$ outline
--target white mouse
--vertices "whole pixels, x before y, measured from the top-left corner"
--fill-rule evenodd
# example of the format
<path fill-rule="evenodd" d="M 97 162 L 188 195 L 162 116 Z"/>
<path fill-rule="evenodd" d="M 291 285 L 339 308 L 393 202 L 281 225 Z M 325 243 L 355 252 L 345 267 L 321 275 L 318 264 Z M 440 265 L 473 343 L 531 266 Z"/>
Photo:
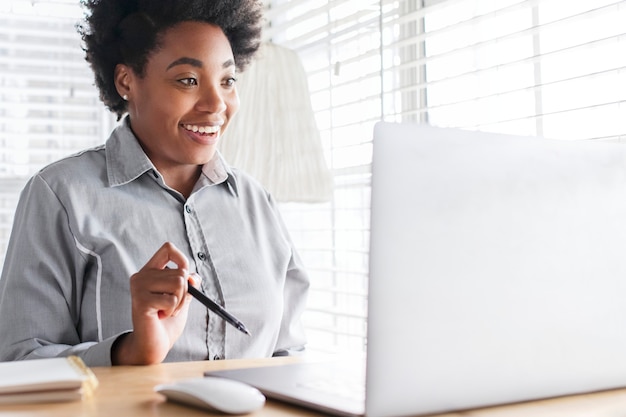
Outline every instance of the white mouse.
<path fill-rule="evenodd" d="M 202 377 L 198 378 L 187 379 L 168 384 L 157 385 L 154 390 L 166 396 L 168 400 L 209 410 L 232 414 L 246 414 L 261 408 L 265 402 L 265 396 L 257 389 L 242 382 L 219 377 Z"/>

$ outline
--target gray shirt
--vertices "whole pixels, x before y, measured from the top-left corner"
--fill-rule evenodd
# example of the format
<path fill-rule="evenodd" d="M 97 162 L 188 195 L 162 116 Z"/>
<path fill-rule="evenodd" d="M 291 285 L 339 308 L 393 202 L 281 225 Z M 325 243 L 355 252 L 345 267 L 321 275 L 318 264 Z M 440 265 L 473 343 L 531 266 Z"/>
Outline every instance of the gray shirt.
<path fill-rule="evenodd" d="M 202 290 L 245 324 L 253 336 L 243 334 L 192 299 L 185 331 L 167 355 L 166 361 L 176 361 L 273 356 L 303 349 L 305 339 L 300 317 L 304 308 L 309 281 L 272 199 L 257 182 L 243 173 L 227 166 L 218 153 L 202 170 L 202 174 L 189 198 L 168 187 L 135 138 L 126 121 L 112 133 L 106 144 L 53 163 L 31 178 L 20 197 L 0 283 L 0 360 L 9 360 L 78 355 L 90 366 L 111 365 L 111 346 L 119 335 L 132 330 L 129 278 L 143 266 L 164 242 L 171 241 L 189 258 L 191 268 L 202 277 Z"/>

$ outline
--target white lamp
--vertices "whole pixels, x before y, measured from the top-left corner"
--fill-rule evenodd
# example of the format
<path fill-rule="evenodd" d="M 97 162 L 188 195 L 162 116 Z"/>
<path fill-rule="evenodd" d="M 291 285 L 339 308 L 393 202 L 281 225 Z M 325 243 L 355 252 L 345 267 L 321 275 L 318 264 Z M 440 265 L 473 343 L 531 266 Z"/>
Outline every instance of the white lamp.
<path fill-rule="evenodd" d="M 332 192 L 332 176 L 325 162 L 319 134 L 312 109 L 307 77 L 297 53 L 284 47 L 270 43 L 263 43 L 257 59 L 238 77 L 237 86 L 241 102 L 239 112 L 231 122 L 220 145 L 220 151 L 228 162 L 252 175 L 280 202 L 322 202 L 330 199 Z"/>

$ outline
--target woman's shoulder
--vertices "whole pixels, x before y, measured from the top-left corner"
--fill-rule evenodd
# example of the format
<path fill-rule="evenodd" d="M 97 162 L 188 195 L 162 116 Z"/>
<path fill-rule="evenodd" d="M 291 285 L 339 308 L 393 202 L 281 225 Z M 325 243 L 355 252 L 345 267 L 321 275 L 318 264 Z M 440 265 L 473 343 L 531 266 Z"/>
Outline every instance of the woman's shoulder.
<path fill-rule="evenodd" d="M 83 182 L 91 180 L 89 179 L 100 180 L 106 177 L 106 166 L 105 145 L 99 145 L 67 156 L 49 164 L 41 169 L 36 175 L 44 180 L 51 186 L 57 183 L 61 183 L 66 184 L 78 181 Z"/>
<path fill-rule="evenodd" d="M 236 167 L 229 167 L 229 174 L 234 180 L 238 194 L 252 195 L 266 199 L 269 198 L 269 193 L 260 181 L 248 173 Z"/>

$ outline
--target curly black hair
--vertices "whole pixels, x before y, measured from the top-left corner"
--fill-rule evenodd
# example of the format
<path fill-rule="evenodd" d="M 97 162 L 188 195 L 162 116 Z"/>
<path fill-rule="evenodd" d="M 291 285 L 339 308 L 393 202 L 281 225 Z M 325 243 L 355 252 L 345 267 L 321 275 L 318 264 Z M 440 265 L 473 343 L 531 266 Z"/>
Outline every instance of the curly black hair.
<path fill-rule="evenodd" d="M 181 22 L 192 21 L 211 23 L 221 28 L 229 41 L 232 49 L 237 69 L 243 71 L 259 48 L 262 28 L 262 14 L 263 8 L 261 0 L 81 0 L 81 5 L 88 10 L 83 23 L 78 25 L 77 29 L 82 38 L 87 60 L 90 64 L 95 76 L 95 83 L 100 93 L 100 98 L 106 106 L 120 118 L 127 112 L 127 102 L 122 99 L 115 88 L 114 79 L 114 72 L 116 65 L 122 63 L 131 67 L 136 74 L 143 77 L 146 64 L 152 52 L 158 49 L 163 32 Z"/>

